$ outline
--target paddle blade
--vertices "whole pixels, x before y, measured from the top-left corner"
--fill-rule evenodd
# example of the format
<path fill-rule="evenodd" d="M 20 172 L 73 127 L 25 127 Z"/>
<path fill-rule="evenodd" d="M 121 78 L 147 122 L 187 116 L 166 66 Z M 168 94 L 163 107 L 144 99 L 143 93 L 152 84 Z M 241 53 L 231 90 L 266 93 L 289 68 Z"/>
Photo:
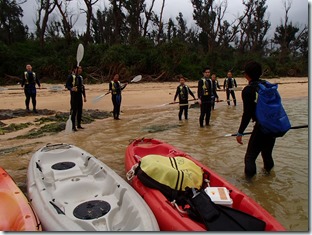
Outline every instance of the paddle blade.
<path fill-rule="evenodd" d="M 84 55 L 84 48 L 82 44 L 79 44 L 77 49 L 77 53 L 76 57 L 77 61 L 77 67 L 78 67 Z"/>
<path fill-rule="evenodd" d="M 142 79 L 142 75 L 138 75 L 136 76 L 130 81 L 131 83 L 134 82 L 138 82 Z"/>
<path fill-rule="evenodd" d="M 99 96 L 93 98 L 92 103 L 96 103 L 102 99 L 105 95 L 106 94 L 103 94 Z"/>
<path fill-rule="evenodd" d="M 227 134 L 225 135 L 223 136 L 225 137 L 236 136 L 236 134 Z"/>
<path fill-rule="evenodd" d="M 62 86 L 54 85 L 56 86 L 52 86 L 49 88 L 49 92 L 50 91 L 54 92 L 61 91 L 65 88 Z M 43 89 L 42 87 L 41 89 Z"/>
<path fill-rule="evenodd" d="M 69 115 L 69 117 L 66 123 L 65 132 L 66 133 L 71 133 L 72 131 L 72 126 L 71 115 Z"/>

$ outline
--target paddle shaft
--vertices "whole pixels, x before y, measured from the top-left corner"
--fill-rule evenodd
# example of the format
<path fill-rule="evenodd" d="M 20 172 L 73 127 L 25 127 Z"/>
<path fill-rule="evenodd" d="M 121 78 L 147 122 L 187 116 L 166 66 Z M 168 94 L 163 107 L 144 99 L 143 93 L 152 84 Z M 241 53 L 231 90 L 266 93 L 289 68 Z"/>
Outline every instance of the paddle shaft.
<path fill-rule="evenodd" d="M 108 91 L 108 92 L 99 96 L 94 98 L 93 101 L 93 103 L 95 103 L 102 99 L 103 97 L 112 92 L 110 91 Z M 131 83 L 134 83 L 139 82 L 142 78 L 142 76 L 138 76 L 140 75 L 137 76 L 133 79 L 129 82 Z M 123 87 L 126 86 L 125 84 Z"/>
<path fill-rule="evenodd" d="M 176 104 L 180 102 L 178 101 L 174 102 L 167 103 L 170 105 L 173 104 Z M 198 99 L 193 99 L 191 100 L 187 100 L 190 101 L 194 101 Z"/>
<path fill-rule="evenodd" d="M 299 126 L 294 126 L 289 129 L 295 129 L 308 128 L 308 125 L 297 125 Z M 237 136 L 237 133 L 233 134 L 229 134 L 225 135 L 226 137 L 231 136 Z M 247 132 L 243 133 L 243 135 L 248 135 L 252 133 L 253 132 Z"/>

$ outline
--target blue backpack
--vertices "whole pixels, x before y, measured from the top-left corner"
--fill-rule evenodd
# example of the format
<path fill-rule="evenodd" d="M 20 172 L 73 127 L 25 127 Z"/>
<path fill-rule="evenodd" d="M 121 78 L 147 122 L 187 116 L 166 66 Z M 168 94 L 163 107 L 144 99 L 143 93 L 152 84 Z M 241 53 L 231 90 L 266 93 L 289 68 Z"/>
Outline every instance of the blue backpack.
<path fill-rule="evenodd" d="M 263 133 L 267 134 L 271 134 L 272 136 L 279 137 L 283 136 L 291 127 L 290 122 L 281 102 L 281 98 L 277 90 L 278 86 L 277 84 L 272 84 L 266 81 L 258 83 L 257 92 L 258 95 L 256 109 L 256 117 L 261 129 Z"/>

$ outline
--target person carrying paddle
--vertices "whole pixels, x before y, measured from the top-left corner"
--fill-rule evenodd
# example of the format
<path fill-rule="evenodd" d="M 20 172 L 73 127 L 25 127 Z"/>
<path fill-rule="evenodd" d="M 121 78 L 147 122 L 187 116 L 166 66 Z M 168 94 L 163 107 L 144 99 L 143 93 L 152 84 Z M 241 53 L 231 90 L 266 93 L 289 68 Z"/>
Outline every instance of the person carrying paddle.
<path fill-rule="evenodd" d="M 26 97 L 25 101 L 26 109 L 29 113 L 30 109 L 29 108 L 30 99 L 32 99 L 33 111 L 34 113 L 38 113 L 36 107 L 36 83 L 40 89 L 40 86 L 41 88 L 40 82 L 35 72 L 32 71 L 32 66 L 29 64 L 26 65 L 26 70 L 22 78 L 21 86 L 24 87 L 24 93 Z"/>
<path fill-rule="evenodd" d="M 197 90 L 198 98 L 198 102 L 200 105 L 200 117 L 199 119 L 200 127 L 204 127 L 204 118 L 206 126 L 209 126 L 211 112 L 211 108 L 213 96 L 214 94 L 213 90 L 214 90 L 213 86 L 212 81 L 210 78 L 210 69 L 206 67 L 203 71 L 203 77 L 199 80 L 198 85 L 198 92 Z"/>
<path fill-rule="evenodd" d="M 175 102 L 177 97 L 179 97 L 179 115 L 178 113 L 179 120 L 182 120 L 182 115 L 184 111 L 184 114 L 185 120 L 189 119 L 188 118 L 188 97 L 189 93 L 194 99 L 196 99 L 193 93 L 187 85 L 185 85 L 185 77 L 184 79 L 183 75 L 178 75 L 179 81 L 180 81 L 180 85 L 177 87 L 176 92 L 174 98 L 174 102 Z"/>
<path fill-rule="evenodd" d="M 257 84 L 261 81 L 260 77 L 262 73 L 262 68 L 260 64 L 256 62 L 252 61 L 245 65 L 244 72 L 245 77 L 248 81 L 249 84 L 244 88 L 242 92 L 243 108 L 243 113 L 240 126 L 237 135 L 236 139 L 239 144 L 243 144 L 242 139 L 243 134 L 250 121 L 251 120 L 255 122 L 254 128 L 250 137 L 245 156 L 245 174 L 247 178 L 253 177 L 256 173 L 256 160 L 260 152 L 263 159 L 264 169 L 268 174 L 274 166 L 274 162 L 272 157 L 272 153 L 276 138 L 269 134 L 265 134 L 261 131 L 260 126 L 257 121 L 256 114 L 256 102 L 257 91 L 256 93 Z"/>
<path fill-rule="evenodd" d="M 84 129 L 81 125 L 82 118 L 83 102 L 87 102 L 85 88 L 83 84 L 83 78 L 81 75 L 82 71 L 82 67 L 81 66 L 77 67 L 75 66 L 72 71 L 72 74 L 68 76 L 66 84 L 66 88 L 71 91 L 70 92 L 71 98 L 70 102 L 71 106 L 71 112 L 72 130 L 76 132 L 78 127 L 78 129 Z M 76 118 L 77 120 L 77 128 L 76 127 Z"/>
<path fill-rule="evenodd" d="M 230 96 L 231 94 L 234 104 L 235 107 L 236 105 L 236 100 L 234 88 L 238 86 L 237 85 L 235 78 L 234 79 L 231 71 L 228 71 L 227 76 L 227 78 L 225 78 L 223 87 L 226 92 L 226 94 L 227 104 L 230 105 Z"/>
<path fill-rule="evenodd" d="M 112 96 L 112 102 L 114 107 L 113 110 L 113 116 L 115 120 L 120 120 L 119 116 L 120 114 L 121 101 L 122 101 L 121 91 L 128 85 L 128 82 L 125 83 L 127 84 L 121 85 L 121 84 L 119 80 L 120 77 L 118 73 L 117 73 L 113 76 L 113 80 L 109 83 L 109 92 L 111 92 Z"/>
<path fill-rule="evenodd" d="M 214 92 L 212 100 L 212 110 L 214 110 L 215 104 L 215 102 L 219 102 L 219 98 L 217 93 L 217 89 L 221 89 L 220 85 L 219 84 L 215 73 L 214 72 L 211 76 L 212 83 L 213 87 L 213 92 Z"/>

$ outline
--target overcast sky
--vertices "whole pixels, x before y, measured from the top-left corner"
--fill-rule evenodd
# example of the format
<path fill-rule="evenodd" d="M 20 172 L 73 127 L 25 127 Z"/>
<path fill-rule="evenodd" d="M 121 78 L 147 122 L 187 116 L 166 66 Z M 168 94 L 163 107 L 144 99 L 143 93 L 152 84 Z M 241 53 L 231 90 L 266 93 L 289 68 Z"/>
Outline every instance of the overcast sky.
<path fill-rule="evenodd" d="M 164 17 L 166 21 L 170 17 L 174 19 L 181 11 L 183 15 L 188 24 L 188 27 L 192 27 L 194 24 L 192 16 L 193 8 L 190 0 L 166 0 L 166 3 L 164 11 Z M 311 0 L 292 0 L 292 4 L 291 8 L 289 12 L 289 17 L 293 24 L 301 29 L 304 25 L 308 25 L 308 2 L 311 3 Z M 268 18 L 271 22 L 270 34 L 274 33 L 276 26 L 280 24 L 282 19 L 284 19 L 285 11 L 283 7 L 283 0 L 267 0 L 266 5 L 267 3 L 268 8 L 266 12 Z M 21 5 L 24 11 L 23 22 L 29 27 L 30 31 L 34 31 L 35 27 L 33 23 L 36 17 L 36 0 L 27 0 L 27 2 Z M 241 0 L 228 0 L 228 6 L 225 18 L 230 22 L 242 13 L 244 9 L 244 7 Z M 80 29 L 84 29 L 85 25 L 85 14 L 79 13 L 79 2 L 83 0 L 76 0 L 72 7 L 77 9 L 77 14 L 79 15 L 79 19 L 75 25 L 75 29 Z M 104 6 L 109 6 L 108 0 L 100 0 L 96 8 L 104 9 Z M 162 0 L 156 0 L 154 8 L 154 12 L 160 12 Z M 84 7 L 84 4 L 80 2 L 80 7 Z M 217 0 L 216 3 L 221 2 Z M 147 0 L 147 3 L 151 1 Z M 83 31 L 85 30 L 78 30 Z"/>

